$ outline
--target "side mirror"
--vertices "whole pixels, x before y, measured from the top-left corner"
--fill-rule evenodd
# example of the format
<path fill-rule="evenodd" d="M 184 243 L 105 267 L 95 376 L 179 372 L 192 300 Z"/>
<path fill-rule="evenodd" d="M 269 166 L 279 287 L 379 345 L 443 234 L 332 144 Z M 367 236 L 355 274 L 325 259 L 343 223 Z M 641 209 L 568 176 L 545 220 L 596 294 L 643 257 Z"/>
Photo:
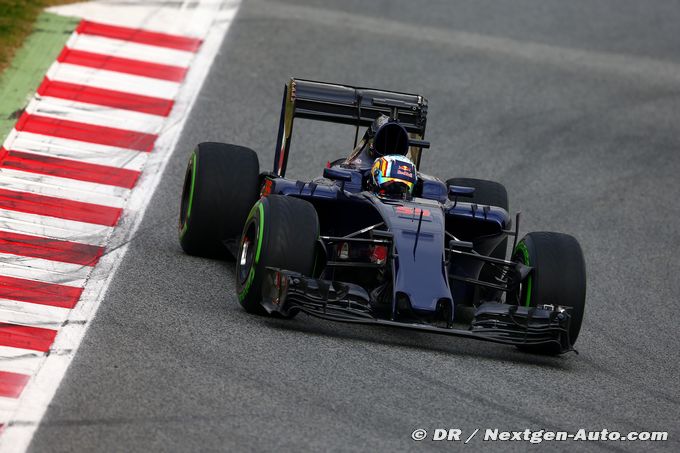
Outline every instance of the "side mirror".
<path fill-rule="evenodd" d="M 459 186 L 452 185 L 448 187 L 448 195 L 455 197 L 459 197 L 472 198 L 475 191 L 475 187 Z"/>
<path fill-rule="evenodd" d="M 430 148 L 430 142 L 422 140 L 409 139 L 409 147 L 415 147 L 423 149 L 424 148 Z"/>
<path fill-rule="evenodd" d="M 323 177 L 327 179 L 339 181 L 348 182 L 352 180 L 352 176 L 351 172 L 337 168 L 324 168 L 323 173 Z"/>

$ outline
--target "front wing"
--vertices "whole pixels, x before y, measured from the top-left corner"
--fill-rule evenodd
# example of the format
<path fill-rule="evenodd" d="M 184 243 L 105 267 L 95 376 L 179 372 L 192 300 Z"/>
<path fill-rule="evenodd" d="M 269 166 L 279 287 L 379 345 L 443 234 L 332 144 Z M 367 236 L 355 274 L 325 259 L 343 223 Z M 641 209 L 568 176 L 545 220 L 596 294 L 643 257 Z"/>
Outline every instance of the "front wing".
<path fill-rule="evenodd" d="M 573 351 L 569 337 L 570 314 L 564 308 L 547 305 L 540 307 L 527 307 L 491 302 L 484 303 L 477 307 L 468 328 L 442 327 L 424 323 L 405 322 L 375 317 L 370 308 L 370 296 L 364 288 L 356 284 L 312 278 L 290 271 L 268 267 L 263 284 L 263 297 L 262 304 L 269 313 L 277 312 L 286 315 L 299 311 L 315 317 L 339 322 L 386 326 L 432 333 L 470 338 L 497 343 L 521 346 L 555 345 L 561 353 Z"/>

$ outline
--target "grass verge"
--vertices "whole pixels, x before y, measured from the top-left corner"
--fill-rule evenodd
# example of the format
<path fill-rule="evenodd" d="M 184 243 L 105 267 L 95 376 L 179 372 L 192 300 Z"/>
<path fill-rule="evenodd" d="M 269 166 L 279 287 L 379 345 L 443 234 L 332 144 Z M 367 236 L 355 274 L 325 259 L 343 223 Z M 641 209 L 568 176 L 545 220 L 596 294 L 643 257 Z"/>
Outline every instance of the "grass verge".
<path fill-rule="evenodd" d="M 76 0 L 0 0 L 0 74 L 6 68 L 17 50 L 32 30 L 37 17 L 45 7 L 68 3 L 72 3 Z"/>
<path fill-rule="evenodd" d="M 2 143 L 38 87 L 49 67 L 55 60 L 78 23 L 80 19 L 43 12 L 36 19 L 32 32 L 23 41 L 21 45 L 15 52 L 11 61 L 0 75 L 0 143 Z"/>

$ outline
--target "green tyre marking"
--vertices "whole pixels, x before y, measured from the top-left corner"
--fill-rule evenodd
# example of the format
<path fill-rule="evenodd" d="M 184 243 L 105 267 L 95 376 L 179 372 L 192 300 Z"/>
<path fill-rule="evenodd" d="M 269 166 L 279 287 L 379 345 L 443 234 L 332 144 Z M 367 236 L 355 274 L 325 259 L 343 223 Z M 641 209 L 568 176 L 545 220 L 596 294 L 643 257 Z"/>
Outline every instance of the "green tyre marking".
<path fill-rule="evenodd" d="M 189 223 L 189 219 L 191 212 L 194 193 L 194 189 L 196 177 L 196 172 L 197 162 L 198 158 L 196 153 L 193 151 L 190 162 L 192 169 L 192 179 L 190 187 L 189 200 L 184 224 L 180 232 L 180 239 L 184 237 L 184 236 L 188 230 Z"/>
<path fill-rule="evenodd" d="M 259 219 L 258 242 L 258 244 L 255 259 L 255 264 L 259 263 L 260 256 L 261 250 L 264 227 L 264 217 L 263 206 L 262 202 L 258 202 L 257 204 L 259 211 L 260 218 Z"/>
<path fill-rule="evenodd" d="M 251 210 L 245 223 L 248 224 L 253 217 L 257 209 L 259 213 L 259 217 L 258 240 L 256 254 L 249 273 L 248 278 L 242 289 L 238 294 L 239 300 L 242 302 L 247 295 L 255 277 L 255 268 L 259 261 L 261 251 L 264 226 L 264 210 L 262 201 L 260 200 L 255 204 Z"/>
<path fill-rule="evenodd" d="M 525 265 L 530 266 L 529 253 L 525 243 L 520 241 L 516 248 L 517 251 L 521 251 L 523 255 Z M 530 306 L 531 293 L 532 289 L 532 277 L 530 274 L 527 278 L 527 287 L 525 303 L 524 305 L 528 307 Z"/>

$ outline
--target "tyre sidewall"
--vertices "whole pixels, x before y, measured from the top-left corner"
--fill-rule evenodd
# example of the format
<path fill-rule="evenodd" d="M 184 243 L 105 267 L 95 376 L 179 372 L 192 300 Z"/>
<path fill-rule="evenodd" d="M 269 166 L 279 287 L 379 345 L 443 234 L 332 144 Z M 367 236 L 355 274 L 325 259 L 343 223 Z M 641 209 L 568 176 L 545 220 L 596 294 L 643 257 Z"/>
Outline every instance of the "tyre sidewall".
<path fill-rule="evenodd" d="M 261 297 L 262 276 L 265 266 L 262 253 L 263 249 L 267 250 L 269 247 L 269 236 L 266 231 L 270 228 L 266 221 L 266 206 L 268 205 L 266 198 L 258 201 L 252 208 L 245 222 L 240 244 L 242 244 L 247 231 L 252 225 L 256 232 L 256 236 L 252 243 L 255 248 L 253 263 L 247 273 L 242 269 L 241 256 L 237 256 L 236 277 L 236 284 L 238 299 L 244 309 L 249 312 L 259 314 L 265 314 L 265 309 L 260 305 Z M 241 247 L 239 247 L 239 254 L 242 252 Z"/>
<path fill-rule="evenodd" d="M 222 242 L 226 239 L 238 239 L 249 211 L 259 194 L 259 165 L 256 153 L 249 148 L 233 145 L 206 142 L 199 144 L 190 157 L 185 177 L 180 210 L 179 237 L 182 248 L 189 254 L 203 256 L 216 256 L 225 252 Z"/>
<path fill-rule="evenodd" d="M 519 305 L 535 307 L 546 304 L 571 307 L 570 314 L 570 343 L 574 344 L 579 334 L 585 310 L 586 281 L 585 264 L 580 246 L 574 237 L 565 234 L 548 232 L 528 233 L 517 245 L 513 255 L 513 260 L 532 266 L 533 270 L 522 286 L 522 292 L 519 298 Z"/>
<path fill-rule="evenodd" d="M 241 253 L 243 240 L 250 227 L 254 225 L 257 232 L 257 246 L 254 252 L 255 258 L 246 278 L 242 280 L 243 270 L 241 266 L 241 257 L 237 256 L 236 277 L 236 285 L 239 301 L 247 312 L 259 314 L 267 313 L 261 305 L 262 295 L 262 281 L 266 267 L 276 267 L 311 276 L 315 261 L 315 248 L 319 233 L 318 217 L 312 205 L 306 201 L 277 195 L 260 198 L 252 208 L 245 223 L 240 243 L 239 254 Z"/>

